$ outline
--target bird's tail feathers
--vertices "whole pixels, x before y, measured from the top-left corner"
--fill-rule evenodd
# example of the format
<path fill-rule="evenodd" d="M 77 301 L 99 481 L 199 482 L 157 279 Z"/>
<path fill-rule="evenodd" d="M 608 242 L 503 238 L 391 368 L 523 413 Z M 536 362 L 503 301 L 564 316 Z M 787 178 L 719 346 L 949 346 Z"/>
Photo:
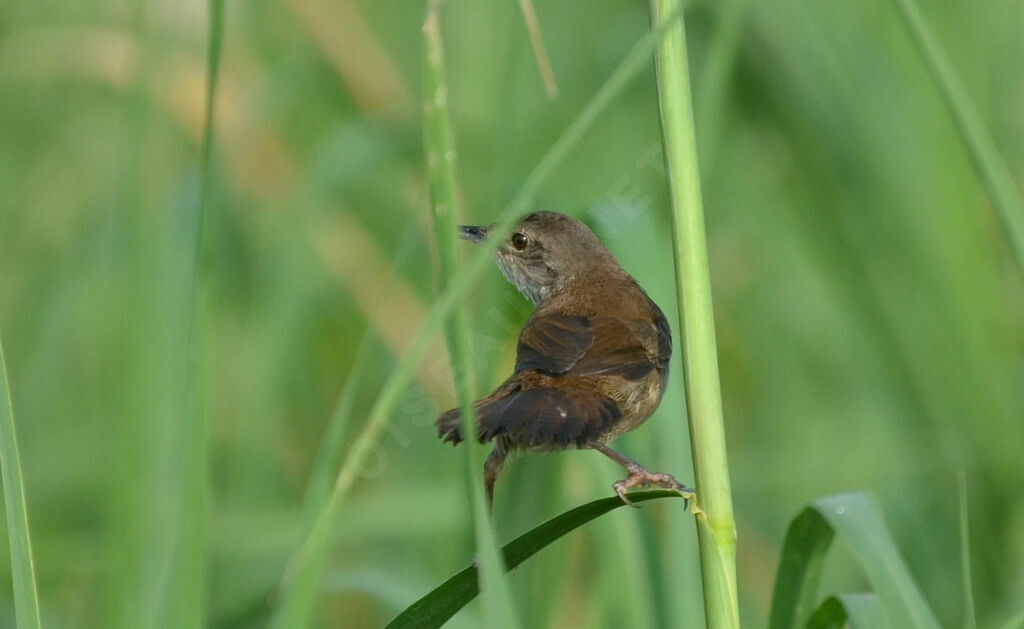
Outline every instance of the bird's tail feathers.
<path fill-rule="evenodd" d="M 523 446 L 568 445 L 573 442 L 580 447 L 604 434 L 622 415 L 617 404 L 605 396 L 592 393 L 588 395 L 572 395 L 556 388 L 542 387 L 521 388 L 517 386 L 505 386 L 475 405 L 478 440 L 483 443 L 507 435 L 513 442 Z M 463 440 L 460 408 L 455 408 L 443 413 L 436 423 L 442 441 L 457 444 Z"/>
<path fill-rule="evenodd" d="M 461 409 L 457 408 L 449 410 L 442 414 L 436 422 L 439 436 L 445 443 L 451 443 L 455 446 L 462 441 Z"/>

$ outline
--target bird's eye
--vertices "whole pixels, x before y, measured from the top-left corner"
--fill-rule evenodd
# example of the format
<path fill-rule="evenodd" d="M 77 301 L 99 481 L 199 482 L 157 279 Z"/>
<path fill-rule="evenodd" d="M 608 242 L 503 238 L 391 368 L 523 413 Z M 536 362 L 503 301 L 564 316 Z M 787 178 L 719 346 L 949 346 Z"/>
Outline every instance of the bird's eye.
<path fill-rule="evenodd" d="M 513 246 L 516 250 L 522 250 L 526 248 L 528 244 L 528 238 L 524 234 L 520 233 L 514 233 L 511 238 L 511 242 Z"/>

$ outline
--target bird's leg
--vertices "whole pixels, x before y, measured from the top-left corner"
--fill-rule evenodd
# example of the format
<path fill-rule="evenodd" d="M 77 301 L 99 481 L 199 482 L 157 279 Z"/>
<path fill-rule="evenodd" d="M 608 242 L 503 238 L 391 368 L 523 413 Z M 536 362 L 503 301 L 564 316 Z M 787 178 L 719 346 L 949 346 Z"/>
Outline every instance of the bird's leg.
<path fill-rule="evenodd" d="M 637 486 L 647 487 L 652 484 L 669 489 L 673 489 L 681 492 L 690 490 L 674 479 L 671 475 L 663 473 L 652 473 L 636 462 L 610 448 L 602 443 L 597 442 L 590 444 L 592 448 L 604 454 L 624 467 L 628 473 L 628 477 L 613 484 L 614 489 L 618 495 L 628 506 L 640 508 L 627 498 L 626 493 L 630 488 Z"/>
<path fill-rule="evenodd" d="M 501 471 L 509 451 L 509 445 L 506 439 L 498 437 L 492 450 L 484 463 L 484 473 L 485 487 L 487 499 L 488 512 L 493 514 L 493 495 L 495 483 Z M 480 565 L 479 555 L 475 555 L 473 561 L 473 566 L 479 569 Z"/>
<path fill-rule="evenodd" d="M 501 471 L 509 450 L 507 441 L 503 438 L 500 438 L 495 441 L 494 447 L 485 462 L 484 467 L 484 476 L 489 510 L 493 510 L 493 500 L 494 486 Z"/>

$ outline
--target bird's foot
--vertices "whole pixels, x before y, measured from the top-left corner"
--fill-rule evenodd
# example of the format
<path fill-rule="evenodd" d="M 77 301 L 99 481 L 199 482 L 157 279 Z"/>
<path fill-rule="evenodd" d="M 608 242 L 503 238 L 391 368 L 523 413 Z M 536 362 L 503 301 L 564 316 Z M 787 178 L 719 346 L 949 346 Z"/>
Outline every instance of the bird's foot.
<path fill-rule="evenodd" d="M 641 507 L 629 500 L 626 494 L 629 489 L 639 486 L 645 488 L 654 485 L 668 489 L 672 489 L 684 493 L 692 491 L 677 481 L 673 476 L 663 473 L 653 473 L 636 464 L 627 465 L 628 478 L 613 483 L 613 488 L 626 505 L 636 508 Z"/>

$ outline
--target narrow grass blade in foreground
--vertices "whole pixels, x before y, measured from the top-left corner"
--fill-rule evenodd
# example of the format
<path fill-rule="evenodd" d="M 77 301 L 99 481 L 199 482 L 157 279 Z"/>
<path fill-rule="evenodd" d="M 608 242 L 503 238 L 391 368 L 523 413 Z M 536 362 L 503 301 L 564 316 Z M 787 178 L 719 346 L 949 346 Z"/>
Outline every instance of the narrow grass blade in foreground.
<path fill-rule="evenodd" d="M 478 594 L 476 568 L 471 565 L 456 574 L 401 613 L 387 625 L 387 629 L 427 629 L 440 627 Z M 507 569 L 513 569 L 537 552 L 571 531 L 608 512 L 623 506 L 623 501 L 616 496 L 597 500 L 573 509 L 551 519 L 505 545 L 502 550 Z M 636 503 L 662 498 L 687 497 L 668 489 L 630 493 L 630 499 Z"/>
<path fill-rule="evenodd" d="M 213 189 L 213 153 L 216 97 L 224 32 L 224 0 L 208 0 L 207 70 L 204 131 L 199 155 L 200 175 L 199 199 L 190 221 L 192 250 L 190 256 L 186 314 L 190 318 L 185 340 L 186 359 L 184 381 L 185 414 L 179 453 L 179 483 L 175 489 L 180 492 L 174 532 L 176 539 L 164 542 L 174 544 L 174 550 L 170 557 L 170 573 L 166 590 L 160 593 L 159 606 L 147 620 L 161 625 L 185 627 L 202 626 L 205 622 L 207 520 L 209 512 L 207 504 L 209 429 L 206 409 L 202 360 L 204 341 L 203 310 L 203 237 Z"/>
<path fill-rule="evenodd" d="M 1006 232 L 1021 271 L 1024 272 L 1024 202 L 1009 170 L 999 153 L 995 143 L 981 116 L 938 39 L 933 32 L 914 0 L 893 0 L 947 105 L 960 135 L 967 148 L 973 163 L 991 199 Z"/>
<path fill-rule="evenodd" d="M 681 19 L 682 12 L 678 11 L 664 20 L 664 26 L 647 33 L 629 52 L 626 57 L 552 146 L 527 178 L 510 203 L 500 212 L 491 228 L 491 238 L 477 246 L 469 261 L 452 277 L 449 285 L 439 296 L 410 347 L 384 384 L 364 427 L 355 440 L 336 479 L 333 489 L 320 509 L 310 532 L 284 574 L 283 595 L 271 622 L 274 627 L 306 626 L 311 605 L 310 597 L 315 592 L 327 547 L 344 498 L 352 487 L 398 402 L 401 394 L 411 381 L 433 335 L 439 330 L 449 314 L 491 262 L 491 258 L 503 239 L 510 235 L 518 216 L 526 212 L 537 191 L 610 103 L 646 65 L 649 55 L 676 20 Z"/>
<path fill-rule="evenodd" d="M 876 629 L 885 626 L 876 595 L 870 594 L 843 594 L 827 598 L 822 604 L 811 616 L 805 625 L 809 629 L 842 629 L 848 626 L 852 629 Z"/>
<path fill-rule="evenodd" d="M 958 487 L 959 517 L 961 544 L 960 546 L 961 554 L 962 585 L 964 597 L 964 629 L 977 629 L 976 612 L 973 591 L 970 557 L 971 557 L 969 535 L 968 500 L 966 473 L 962 471 L 958 475 Z"/>
<path fill-rule="evenodd" d="M 466 454 L 466 476 L 480 568 L 480 585 L 483 595 L 483 621 L 486 627 L 517 627 L 518 623 L 504 571 L 486 500 L 483 482 L 483 448 L 474 437 L 476 433 L 474 406 L 475 389 L 470 340 L 465 307 L 457 303 L 447 322 L 446 336 L 461 413 L 464 450 Z M 425 92 L 424 97 L 424 143 L 435 239 L 440 260 L 440 285 L 442 289 L 449 285 L 459 266 L 457 227 L 455 212 L 456 195 L 454 166 L 456 153 L 450 122 L 441 23 L 441 0 L 431 0 L 423 27 Z"/>
<path fill-rule="evenodd" d="M 694 467 L 700 511 L 697 516 L 706 619 L 710 629 L 739 627 L 735 555 L 736 536 L 726 452 L 712 301 L 687 55 L 684 22 L 680 20 L 658 46 L 656 60 L 663 139 L 672 211 L 673 240 L 687 405 Z M 667 17 L 680 9 L 681 0 L 651 0 L 652 23 L 657 27 L 664 26 Z"/>
<path fill-rule="evenodd" d="M 820 499 L 805 509 L 790 525 L 783 548 L 776 580 L 769 625 L 769 629 L 792 629 L 804 627 L 812 611 L 824 558 L 833 538 L 838 535 L 858 559 L 874 588 L 882 613 L 889 626 L 924 629 L 938 629 L 938 622 L 913 580 L 903 561 L 874 501 L 865 493 L 851 493 Z"/>
<path fill-rule="evenodd" d="M 13 406 L 10 393 L 2 344 L 0 339 L 0 472 L 2 476 L 11 558 L 11 568 L 16 618 L 19 629 L 40 628 L 40 614 L 23 479 L 14 421 Z"/>

